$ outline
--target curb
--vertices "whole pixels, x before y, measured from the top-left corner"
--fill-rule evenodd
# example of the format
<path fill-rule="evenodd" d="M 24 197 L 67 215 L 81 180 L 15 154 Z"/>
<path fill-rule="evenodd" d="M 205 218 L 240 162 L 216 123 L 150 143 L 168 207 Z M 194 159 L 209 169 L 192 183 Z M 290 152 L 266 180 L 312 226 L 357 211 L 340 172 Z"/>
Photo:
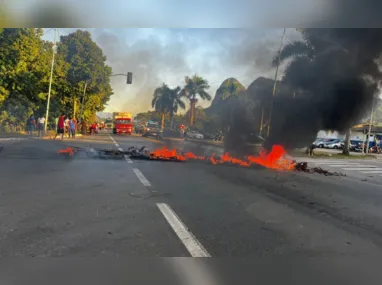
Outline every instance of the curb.
<path fill-rule="evenodd" d="M 27 137 L 12 137 L 10 138 L 0 138 L 0 141 L 17 141 L 30 139 Z"/>
<path fill-rule="evenodd" d="M 216 143 L 212 141 L 195 140 L 193 139 L 186 139 L 183 141 L 188 142 L 192 142 L 201 144 L 214 146 L 223 148 L 224 147 L 223 143 Z"/>

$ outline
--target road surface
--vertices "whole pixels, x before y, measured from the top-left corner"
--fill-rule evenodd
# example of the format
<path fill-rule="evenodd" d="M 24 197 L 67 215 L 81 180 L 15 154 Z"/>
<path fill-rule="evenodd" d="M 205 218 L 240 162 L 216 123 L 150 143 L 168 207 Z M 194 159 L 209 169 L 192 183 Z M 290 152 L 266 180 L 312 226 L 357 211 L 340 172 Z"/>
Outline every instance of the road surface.
<path fill-rule="evenodd" d="M 2 186 L 0 190 L 0 256 L 4 258 L 23 257 L 50 257 L 79 258 L 92 257 L 113 258 L 86 282 L 98 285 L 105 273 L 114 275 L 114 282 L 126 282 L 127 275 L 149 282 L 179 284 L 232 284 L 240 278 L 254 284 L 253 280 L 293 284 L 339 284 L 380 284 L 380 267 L 382 255 L 382 193 L 380 176 L 368 179 L 361 170 L 348 170 L 349 175 L 345 177 L 328 177 L 316 174 L 282 172 L 261 168 L 249 169 L 223 165 L 219 166 L 196 162 L 162 162 L 92 157 L 87 155 L 102 149 L 126 150 L 130 146 L 146 146 L 152 149 L 163 146 L 163 142 L 132 136 L 116 136 L 106 133 L 79 139 L 59 141 L 22 138 L 2 141 L 3 149 L 0 153 L 0 169 Z M 31 262 L 31 267 L 24 266 L 15 271 L 11 271 L 11 262 L 1 266 L 6 273 L 1 275 L 4 283 L 19 280 L 40 280 L 36 271 L 50 270 L 62 275 L 62 282 L 68 280 L 67 268 L 77 269 L 86 265 L 61 259 L 39 266 Z M 168 146 L 192 151 L 199 155 L 209 155 L 218 150 L 192 143 L 171 141 Z M 171 259 L 129 262 L 116 261 L 115 257 L 213 257 L 204 259 Z M 76 146 L 82 150 L 72 157 L 57 154 L 58 150 Z M 342 166 L 336 161 L 329 162 L 332 169 L 353 168 L 341 160 Z M 357 161 L 357 167 L 370 161 Z M 43 277 L 54 278 L 57 285 L 57 275 Z M 78 275 L 88 272 L 85 267 Z M 381 165 L 373 161 L 378 169 Z M 151 274 L 144 273 L 150 268 Z"/>

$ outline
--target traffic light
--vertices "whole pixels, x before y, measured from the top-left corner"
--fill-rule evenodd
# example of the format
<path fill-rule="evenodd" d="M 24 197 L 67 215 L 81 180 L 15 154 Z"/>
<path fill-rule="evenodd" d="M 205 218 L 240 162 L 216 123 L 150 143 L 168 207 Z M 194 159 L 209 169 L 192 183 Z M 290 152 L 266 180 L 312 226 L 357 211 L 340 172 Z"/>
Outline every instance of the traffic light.
<path fill-rule="evenodd" d="M 132 84 L 132 74 L 133 73 L 129 72 L 127 74 L 127 84 Z"/>

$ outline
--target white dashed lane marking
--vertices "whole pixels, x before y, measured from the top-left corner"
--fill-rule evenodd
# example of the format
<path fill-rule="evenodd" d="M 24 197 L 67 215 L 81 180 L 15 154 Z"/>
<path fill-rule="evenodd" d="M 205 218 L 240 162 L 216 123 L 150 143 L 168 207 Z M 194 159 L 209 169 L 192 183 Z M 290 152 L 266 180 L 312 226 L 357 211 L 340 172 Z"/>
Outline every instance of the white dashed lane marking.
<path fill-rule="evenodd" d="M 125 159 L 128 163 L 133 163 L 133 162 L 129 157 L 128 155 L 124 155 Z"/>
<path fill-rule="evenodd" d="M 171 208 L 168 204 L 164 203 L 157 203 L 157 206 L 167 221 L 178 237 L 184 245 L 192 257 L 210 257 L 210 255 L 207 251 L 186 226 Z"/>
<path fill-rule="evenodd" d="M 133 170 L 136 175 L 143 185 L 147 187 L 150 187 L 151 185 L 150 183 L 140 170 L 136 168 L 133 168 Z"/>
<path fill-rule="evenodd" d="M 110 134 L 108 134 L 110 138 L 116 146 L 117 146 L 119 151 L 123 152 L 123 150 L 119 145 Z M 134 162 L 129 158 L 129 156 L 128 155 L 124 155 L 124 157 L 127 163 L 131 163 L 130 164 Z"/>

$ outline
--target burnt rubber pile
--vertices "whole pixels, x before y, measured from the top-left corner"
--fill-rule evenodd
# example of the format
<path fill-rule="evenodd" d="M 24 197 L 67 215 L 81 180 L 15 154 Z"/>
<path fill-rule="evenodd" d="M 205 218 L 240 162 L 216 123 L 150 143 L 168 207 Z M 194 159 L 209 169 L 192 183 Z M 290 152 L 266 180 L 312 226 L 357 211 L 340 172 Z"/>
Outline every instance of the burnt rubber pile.
<path fill-rule="evenodd" d="M 317 167 L 309 168 L 307 162 L 299 162 L 295 164 L 295 171 L 310 173 L 315 173 L 322 174 L 326 176 L 346 176 L 346 174 L 339 172 L 331 172 L 327 170 L 320 168 L 322 167 Z"/>

